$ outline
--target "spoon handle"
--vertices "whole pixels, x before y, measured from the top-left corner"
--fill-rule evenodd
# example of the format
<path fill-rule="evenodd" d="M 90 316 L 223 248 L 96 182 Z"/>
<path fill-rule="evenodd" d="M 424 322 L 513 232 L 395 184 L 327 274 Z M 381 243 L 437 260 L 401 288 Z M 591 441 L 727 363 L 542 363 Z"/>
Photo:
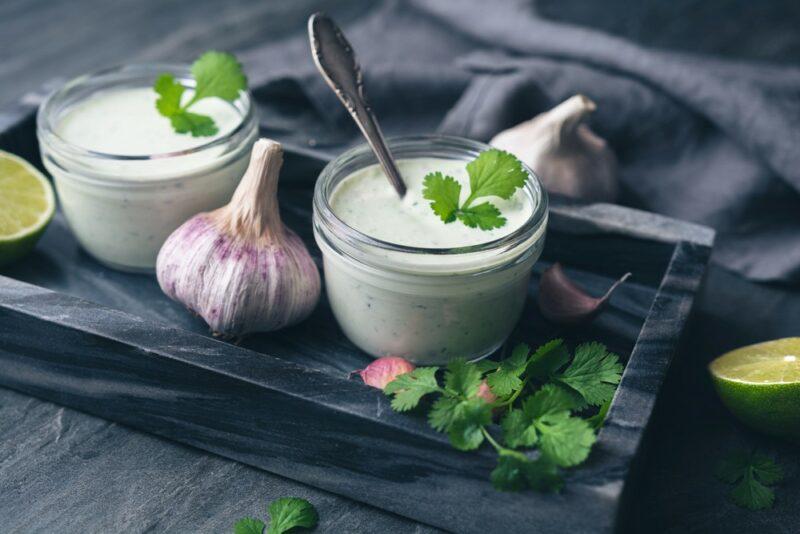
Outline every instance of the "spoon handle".
<path fill-rule="evenodd" d="M 323 77 L 344 105 L 358 126 L 376 155 L 387 177 L 399 195 L 403 197 L 406 192 L 406 187 L 395 164 L 379 126 L 365 95 L 361 70 L 351 46 L 338 26 L 327 16 L 321 13 L 316 13 L 309 18 L 308 28 L 312 54 L 315 63 Z"/>

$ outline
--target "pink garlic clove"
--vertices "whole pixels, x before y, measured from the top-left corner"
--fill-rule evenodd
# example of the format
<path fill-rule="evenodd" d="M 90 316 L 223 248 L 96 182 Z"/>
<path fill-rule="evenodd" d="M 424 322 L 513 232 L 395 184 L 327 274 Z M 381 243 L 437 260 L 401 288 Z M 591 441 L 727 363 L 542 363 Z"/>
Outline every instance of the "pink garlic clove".
<path fill-rule="evenodd" d="M 565 325 L 575 325 L 591 321 L 605 308 L 612 294 L 617 287 L 631 276 L 630 272 L 625 274 L 611 286 L 602 297 L 592 297 L 579 287 L 567 276 L 560 263 L 556 263 L 544 271 L 540 280 L 538 298 L 539 309 L 545 318 L 555 323 Z"/>
<path fill-rule="evenodd" d="M 475 397 L 483 398 L 487 403 L 492 403 L 496 401 L 497 397 L 491 390 L 488 384 L 484 378 L 481 382 Z"/>
<path fill-rule="evenodd" d="M 548 191 L 587 201 L 613 202 L 618 194 L 617 161 L 606 141 L 592 132 L 584 122 L 587 116 L 596 109 L 595 103 L 583 95 L 575 95 L 552 109 L 496 135 L 489 144 L 512 153 L 534 170 Z"/>
<path fill-rule="evenodd" d="M 401 357 L 387 356 L 376 359 L 365 368 L 353 372 L 359 374 L 365 384 L 383 390 L 387 384 L 394 380 L 398 376 L 415 370 L 415 365 Z"/>

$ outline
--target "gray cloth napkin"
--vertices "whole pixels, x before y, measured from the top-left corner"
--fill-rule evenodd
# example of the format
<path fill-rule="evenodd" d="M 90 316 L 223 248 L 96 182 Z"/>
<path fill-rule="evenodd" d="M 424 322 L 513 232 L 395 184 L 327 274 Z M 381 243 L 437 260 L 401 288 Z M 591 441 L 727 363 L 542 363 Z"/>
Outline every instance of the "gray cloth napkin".
<path fill-rule="evenodd" d="M 540 19 L 526 1 L 489 2 L 485 0 L 436 1 L 378 2 L 372 10 L 343 25 L 363 67 L 368 95 L 388 136 L 436 132 L 487 140 L 499 131 L 527 119 L 577 93 L 584 93 L 599 105 L 590 122 L 593 129 L 608 140 L 619 158 L 622 189 L 620 203 L 711 226 L 719 232 L 714 261 L 753 280 L 800 282 L 800 69 L 730 61 L 647 49 L 599 32 Z M 355 126 L 313 67 L 305 34 L 288 40 L 242 53 L 261 112 L 264 131 L 290 146 L 326 160 L 361 140 Z"/>

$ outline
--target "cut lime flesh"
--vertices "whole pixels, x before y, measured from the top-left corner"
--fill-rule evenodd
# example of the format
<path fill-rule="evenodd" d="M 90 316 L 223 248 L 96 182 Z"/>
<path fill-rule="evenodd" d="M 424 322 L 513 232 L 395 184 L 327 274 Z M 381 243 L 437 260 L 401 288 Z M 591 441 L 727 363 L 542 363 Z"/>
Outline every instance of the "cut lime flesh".
<path fill-rule="evenodd" d="M 13 262 L 26 254 L 33 248 L 54 214 L 55 208 L 55 196 L 48 180 L 33 166 L 21 158 L 0 150 L 0 266 Z"/>
<path fill-rule="evenodd" d="M 713 361 L 709 367 L 715 387 L 723 403 L 737 417 L 752 428 L 771 435 L 800 438 L 800 337 L 776 340 L 749 346 L 729 352 Z"/>

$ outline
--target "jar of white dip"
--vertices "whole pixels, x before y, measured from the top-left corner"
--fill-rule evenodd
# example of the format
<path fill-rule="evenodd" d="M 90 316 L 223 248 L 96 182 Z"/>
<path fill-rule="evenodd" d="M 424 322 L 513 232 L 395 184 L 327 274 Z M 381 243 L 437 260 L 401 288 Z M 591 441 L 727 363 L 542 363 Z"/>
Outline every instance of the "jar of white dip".
<path fill-rule="evenodd" d="M 489 231 L 467 227 L 459 221 L 445 224 L 435 215 L 422 195 L 424 175 L 438 170 L 462 183 L 462 202 L 470 190 L 465 165 L 491 146 L 455 137 L 422 136 L 393 139 L 388 143 L 409 191 L 401 200 L 378 167 L 375 157 L 366 145 L 348 151 L 326 166 L 315 185 L 313 218 L 315 237 L 323 255 L 326 290 L 335 317 L 349 340 L 374 357 L 397 355 L 419 364 L 441 364 L 456 358 L 475 360 L 489 355 L 501 346 L 517 323 L 526 299 L 531 269 L 542 250 L 547 219 L 547 196 L 533 172 L 525 167 L 531 179 L 509 200 L 488 197 L 508 220 L 505 226 Z"/>
<path fill-rule="evenodd" d="M 194 83 L 188 66 L 151 64 L 116 67 L 74 79 L 48 97 L 38 111 L 37 130 L 43 163 L 53 177 L 62 209 L 71 228 L 83 248 L 104 264 L 121 270 L 151 272 L 160 247 L 171 232 L 193 215 L 220 207 L 228 202 L 247 166 L 250 148 L 256 137 L 258 125 L 249 94 L 244 92 L 234 103 L 215 98 L 202 99 L 191 107 L 192 112 L 211 116 L 219 130 L 214 136 L 198 137 L 174 132 L 168 118 L 161 116 L 154 105 L 158 96 L 152 88 L 159 73 L 172 73 L 185 88 L 184 102 L 191 97 Z"/>

